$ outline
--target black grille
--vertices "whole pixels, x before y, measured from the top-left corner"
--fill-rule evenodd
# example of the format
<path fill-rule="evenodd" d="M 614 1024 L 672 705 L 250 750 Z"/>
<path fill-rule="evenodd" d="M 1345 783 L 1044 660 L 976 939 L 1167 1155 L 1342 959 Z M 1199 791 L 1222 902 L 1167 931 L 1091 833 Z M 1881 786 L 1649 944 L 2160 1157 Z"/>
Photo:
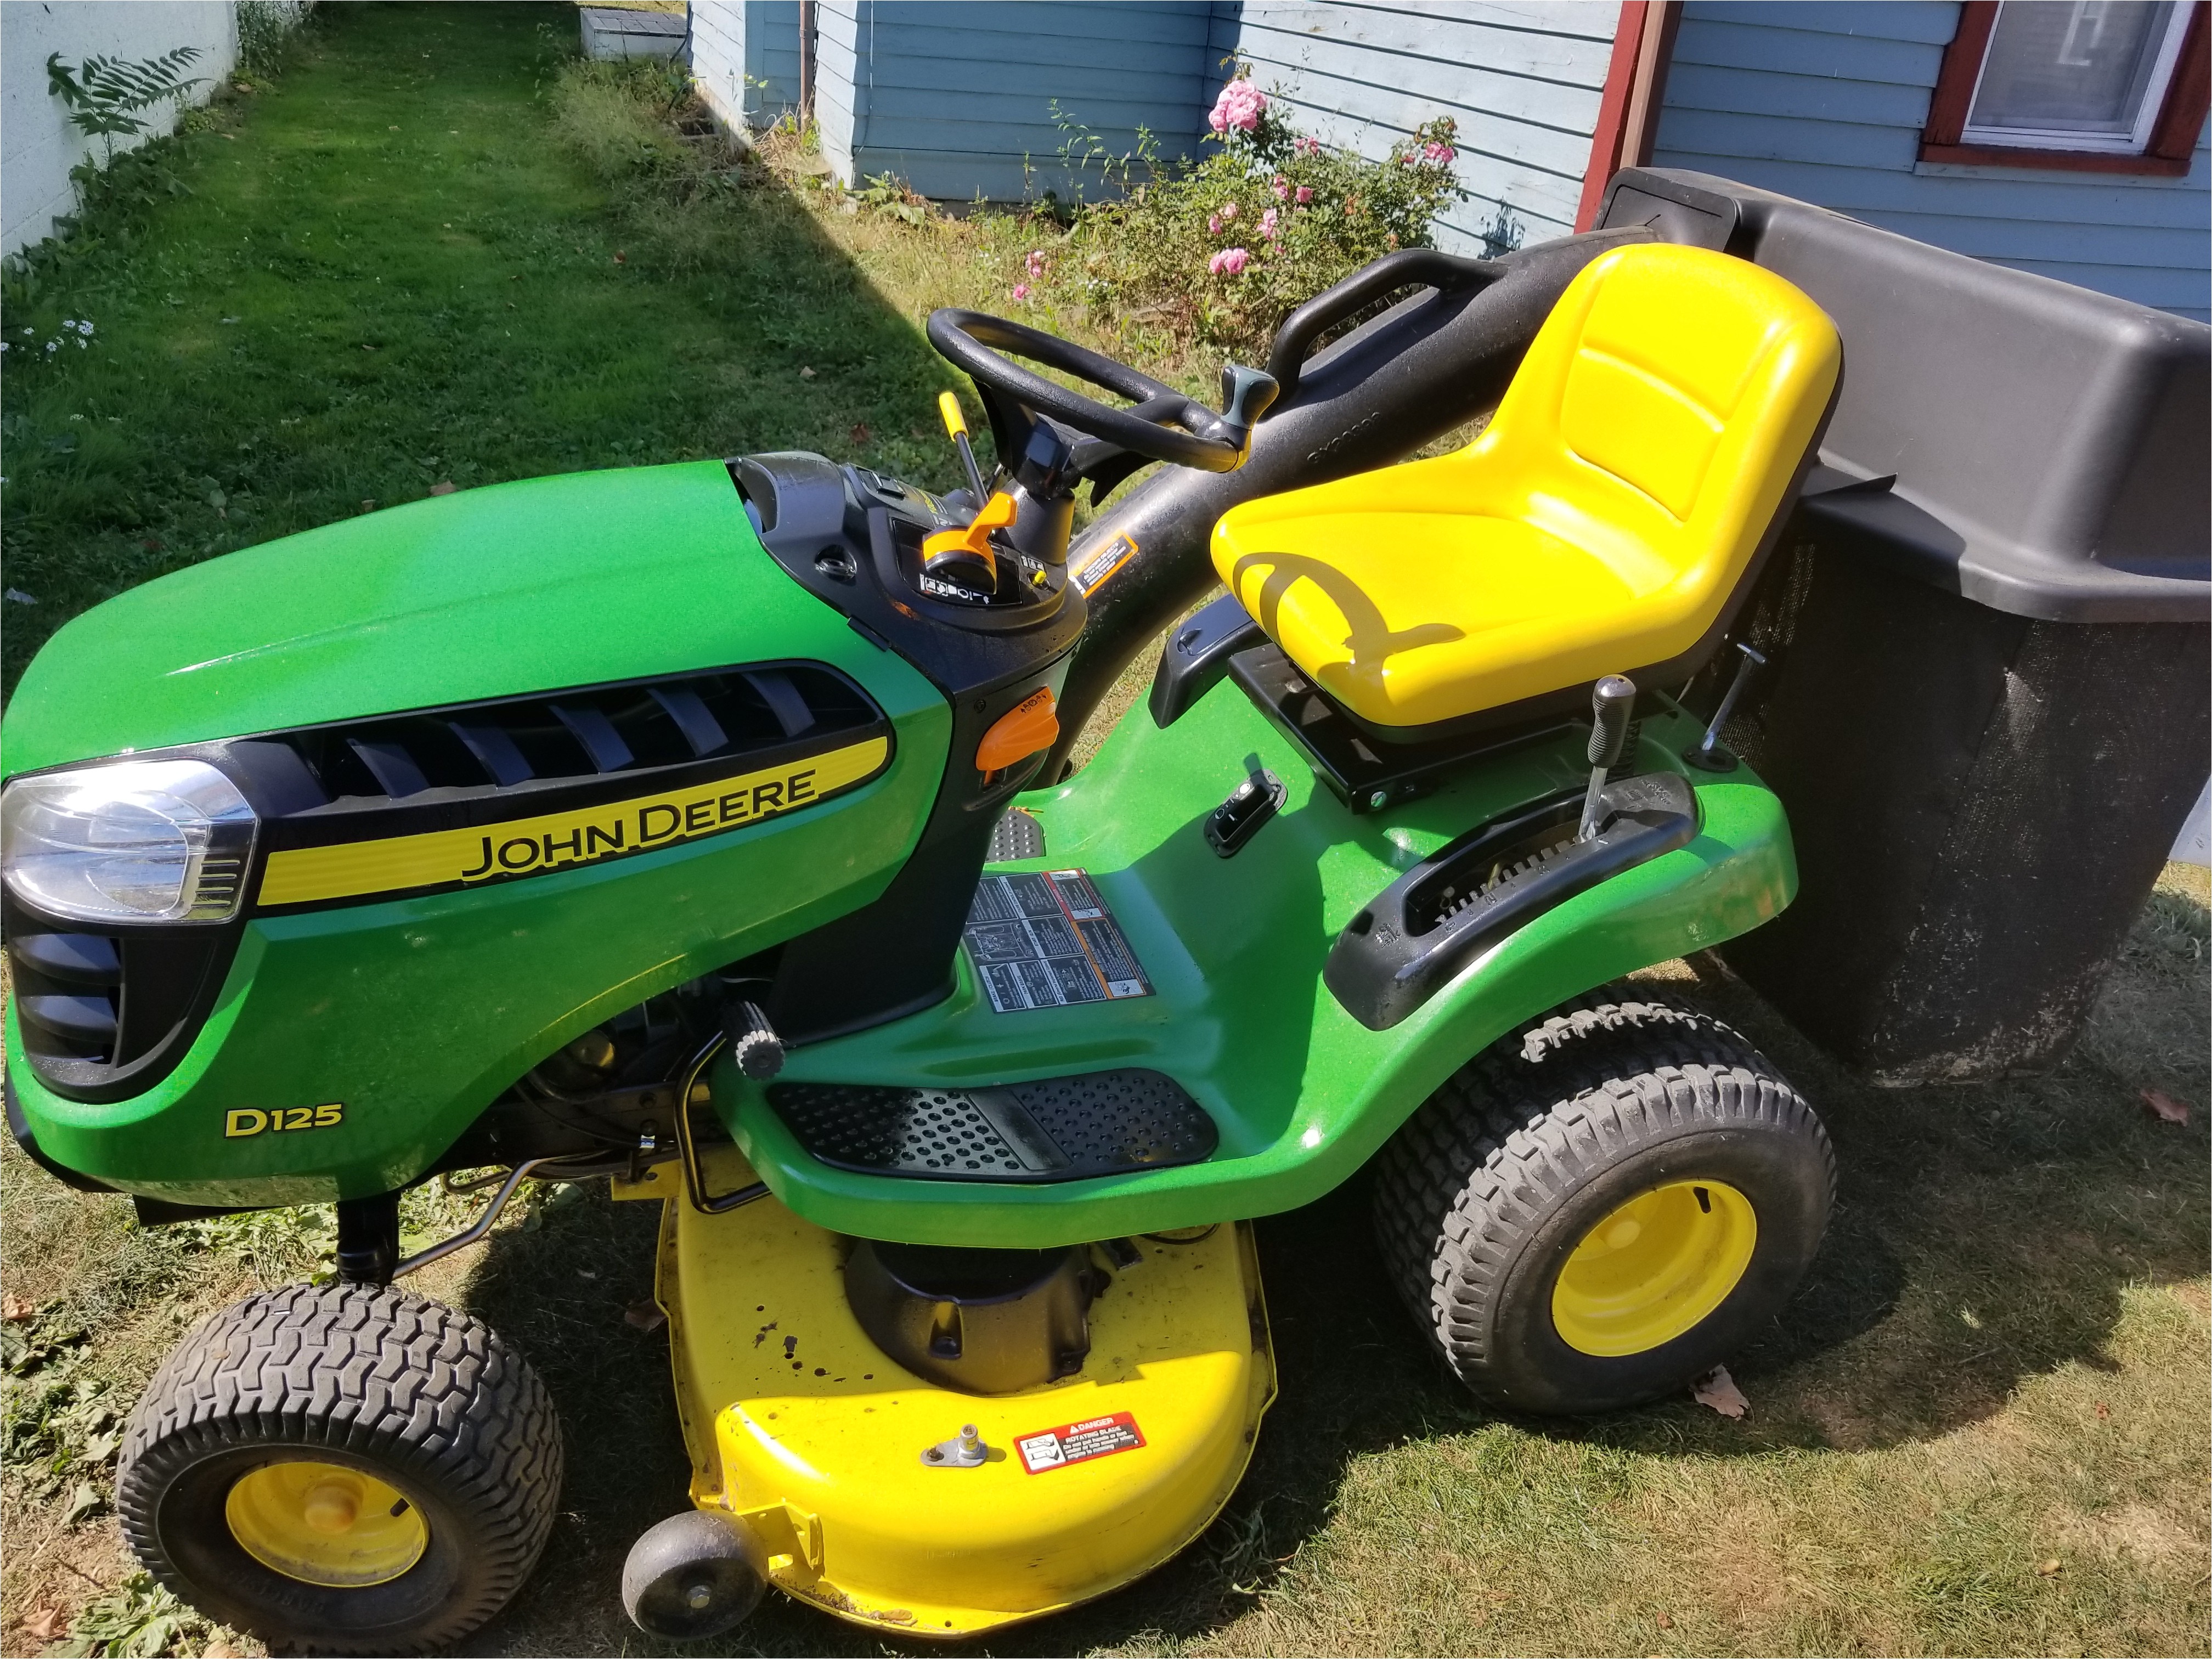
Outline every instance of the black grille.
<path fill-rule="evenodd" d="M 677 766 L 823 738 L 873 724 L 881 717 L 863 694 L 840 675 L 816 665 L 791 664 L 739 669 L 356 721 L 278 734 L 274 739 L 296 753 L 330 802 L 351 805 L 439 799 Z"/>
<path fill-rule="evenodd" d="M 988 1088 L 945 1089 L 793 1083 L 770 1086 L 768 1100 L 808 1152 L 823 1164 L 870 1173 L 978 1182 L 1058 1182 L 1203 1161 L 1218 1146 L 1217 1126 L 1176 1082 L 1155 1070 L 1127 1068 Z"/>
<path fill-rule="evenodd" d="M 3 915 L 13 998 L 27 1060 L 43 1084 L 71 1098 L 96 1101 L 122 1098 L 157 1081 L 179 1056 L 214 994 L 218 967 L 228 957 L 234 930 L 198 925 L 92 933 L 31 915 L 9 899 Z"/>

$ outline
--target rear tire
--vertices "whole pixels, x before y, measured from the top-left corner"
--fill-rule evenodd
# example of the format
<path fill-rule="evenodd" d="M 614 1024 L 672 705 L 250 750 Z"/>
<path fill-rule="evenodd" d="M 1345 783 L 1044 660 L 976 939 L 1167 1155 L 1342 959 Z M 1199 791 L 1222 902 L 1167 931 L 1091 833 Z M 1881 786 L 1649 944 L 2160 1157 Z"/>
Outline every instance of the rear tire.
<path fill-rule="evenodd" d="M 534 1373 L 486 1326 L 467 1315 L 387 1286 L 293 1286 L 251 1297 L 204 1320 L 166 1359 L 131 1417 L 118 1479 L 118 1509 L 128 1542 L 159 1581 L 211 1618 L 254 1633 L 274 1650 L 357 1655 L 414 1653 L 453 1642 L 497 1614 L 525 1581 L 550 1535 L 562 1479 L 563 1450 L 551 1401 Z"/>
<path fill-rule="evenodd" d="M 1816 1253 L 1833 1201 L 1834 1158 L 1824 1130 L 1803 1097 L 1738 1033 L 1707 1016 L 1615 988 L 1526 1026 L 1470 1061 L 1425 1103 L 1376 1159 L 1375 1216 L 1381 1249 L 1400 1291 L 1450 1369 L 1476 1393 L 1498 1404 L 1540 1413 L 1589 1413 L 1633 1405 L 1681 1389 L 1722 1362 L 1783 1310 Z"/>

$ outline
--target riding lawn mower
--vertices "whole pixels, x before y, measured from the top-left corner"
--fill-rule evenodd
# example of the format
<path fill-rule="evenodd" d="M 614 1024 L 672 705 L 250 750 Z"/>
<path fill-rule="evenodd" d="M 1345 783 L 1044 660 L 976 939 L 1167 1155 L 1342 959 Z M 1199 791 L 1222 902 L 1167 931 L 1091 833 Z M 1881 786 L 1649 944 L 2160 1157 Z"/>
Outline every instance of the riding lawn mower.
<path fill-rule="evenodd" d="M 1096 1598 L 1156 1568 L 1200 1534 L 1238 1485 L 1277 1385 L 1252 1218 L 1303 1206 L 1366 1170 L 1382 1256 L 1440 1361 L 1486 1401 L 1527 1413 L 1605 1413 L 1680 1390 L 1784 1312 L 1824 1236 L 1836 1164 L 1814 1109 L 1743 1036 L 1626 976 L 1748 936 L 1782 915 L 1799 884 L 1789 817 L 1731 736 L 1780 653 L 1770 628 L 1808 512 L 1926 512 L 1838 447 L 1862 341 L 1808 290 L 1878 291 L 1894 243 L 1961 293 L 1990 269 L 1719 180 L 1641 171 L 1616 181 L 1603 228 L 1489 260 L 1399 252 L 1295 311 L 1262 369 L 1225 369 L 1219 409 L 1019 322 L 941 310 L 927 336 L 975 384 L 994 450 L 988 473 L 948 398 L 958 481 L 947 490 L 791 452 L 510 483 L 379 512 L 214 560 L 113 598 L 60 630 L 27 673 L 5 722 L 6 1109 L 17 1141 L 64 1182 L 132 1195 L 147 1224 L 232 1209 L 335 1203 L 337 1275 L 213 1312 L 167 1358 L 130 1422 L 117 1496 L 125 1535 L 156 1577 L 211 1617 L 307 1651 L 410 1652 L 454 1642 L 500 1611 L 529 1574 L 555 1520 L 562 1444 L 547 1390 L 495 1331 L 398 1283 L 482 1236 L 524 1181 L 593 1182 L 662 1208 L 657 1285 L 692 1473 L 689 1506 L 636 1541 L 621 1591 L 641 1627 L 675 1640 L 731 1631 L 770 1588 L 882 1634 L 962 1638 Z M 397 1202 L 413 1184 L 483 1170 L 484 1213 L 465 1233 L 404 1256 Z M 1079 769 L 1071 746 L 1118 676 L 1158 641 L 1152 690 Z M 2185 376 L 2202 343 L 2185 331 L 2141 360 Z M 1075 506 L 1159 465 L 1075 536 Z M 1824 223 L 1829 254 L 1787 276 L 1789 250 Z M 1406 459 L 1480 419 L 1461 448 Z"/>

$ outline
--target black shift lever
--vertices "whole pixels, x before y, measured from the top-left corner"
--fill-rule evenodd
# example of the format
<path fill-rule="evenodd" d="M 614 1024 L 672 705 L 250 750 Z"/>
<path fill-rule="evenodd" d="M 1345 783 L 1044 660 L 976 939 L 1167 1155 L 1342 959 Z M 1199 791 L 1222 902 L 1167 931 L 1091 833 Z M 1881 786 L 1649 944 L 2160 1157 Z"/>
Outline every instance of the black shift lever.
<path fill-rule="evenodd" d="M 1593 690 L 1593 730 L 1587 751 L 1592 770 L 1583 805 L 1577 839 L 1587 842 L 1596 835 L 1599 798 L 1611 769 L 1620 760 L 1637 690 L 1632 682 L 1623 676 L 1606 676 L 1596 682 Z"/>

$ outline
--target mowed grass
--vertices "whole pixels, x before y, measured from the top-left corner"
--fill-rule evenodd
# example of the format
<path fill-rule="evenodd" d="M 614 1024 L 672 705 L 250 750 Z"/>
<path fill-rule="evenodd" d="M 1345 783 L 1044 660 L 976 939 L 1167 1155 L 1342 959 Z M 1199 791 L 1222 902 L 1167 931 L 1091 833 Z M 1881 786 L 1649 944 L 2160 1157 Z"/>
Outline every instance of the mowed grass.
<path fill-rule="evenodd" d="M 2205 872 L 2173 867 L 2145 911 L 2080 1049 L 2052 1077 L 1986 1087 L 1881 1092 L 1856 1084 L 1709 963 L 1669 964 L 1649 976 L 1736 1021 L 1816 1102 L 1838 1147 L 1843 1200 L 1827 1247 L 1796 1304 L 1732 1366 L 1753 1412 L 1733 1423 L 1685 1399 L 1589 1423 L 1511 1419 L 1482 1411 L 1433 1364 L 1372 1254 L 1363 1182 L 1260 1229 L 1283 1386 L 1248 1478 L 1222 1518 L 1176 1562 L 1127 1590 L 973 1650 L 1130 1653 L 2198 1653 L 2208 1647 L 2208 972 Z M 154 210 L 137 240 L 88 254 L 39 301 L 41 323 L 91 316 L 97 344 L 7 379 L 6 582 L 40 601 L 4 608 L 10 676 L 64 615 L 163 568 L 453 483 L 782 447 L 815 447 L 943 483 L 951 473 L 929 405 L 951 377 L 915 327 L 932 303 L 994 303 L 1024 230 L 1009 219 L 904 223 L 757 167 L 689 207 L 620 179 L 631 147 L 671 142 L 620 102 L 553 94 L 574 15 L 562 8 L 338 8 L 291 71 L 177 147 L 188 197 Z M 0 1651 L 40 1652 L 27 1620 L 99 1607 L 152 1631 L 108 1508 L 114 1422 L 191 1318 L 254 1287 L 313 1272 L 331 1243 L 326 1213 L 310 1210 L 141 1232 L 123 1200 L 72 1194 L 0 1145 L 0 1289 L 8 1296 L 6 1467 L 0 1473 Z M 430 1269 L 420 1288 L 473 1309 L 516 1341 L 553 1389 L 568 1437 L 569 1480 L 549 1555 L 510 1612 L 467 1646 L 481 1654 L 655 1653 L 619 1611 L 621 1559 L 639 1531 L 683 1504 L 687 1468 L 670 1396 L 665 1339 L 623 1318 L 651 1291 L 654 1212 L 570 1188 L 539 1194 L 483 1248 Z M 888 1652 L 874 1636 L 774 1598 L 722 1652 Z M 465 1218 L 468 1203 L 418 1194 L 409 1213 L 425 1237 Z M 2150 1086 L 2193 1104 L 2187 1127 L 2155 1122 L 2138 1098 Z M 186 1622 L 172 1650 L 252 1645 Z"/>

